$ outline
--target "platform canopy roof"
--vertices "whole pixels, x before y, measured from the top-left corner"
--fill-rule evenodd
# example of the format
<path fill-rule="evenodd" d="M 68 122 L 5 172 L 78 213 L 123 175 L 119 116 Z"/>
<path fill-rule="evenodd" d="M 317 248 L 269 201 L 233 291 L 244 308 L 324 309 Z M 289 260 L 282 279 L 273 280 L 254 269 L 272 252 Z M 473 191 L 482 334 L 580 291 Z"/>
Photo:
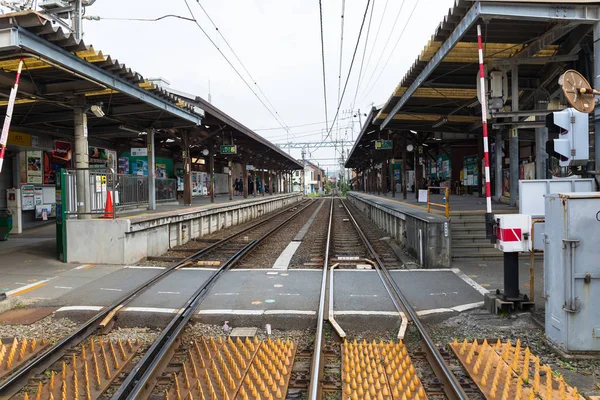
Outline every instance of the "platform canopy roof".
<path fill-rule="evenodd" d="M 74 133 L 74 107 L 83 105 L 88 119 L 89 140 L 96 145 L 109 147 L 145 145 L 144 132 L 155 128 L 157 142 L 161 148 L 170 150 L 175 154 L 181 155 L 182 137 L 186 135 L 191 148 L 190 152 L 199 151 L 210 142 L 213 146 L 232 138 L 240 147 L 241 156 L 249 158 L 267 154 L 261 160 L 267 169 L 296 169 L 301 167 L 294 159 L 208 103 L 183 97 L 147 79 L 118 60 L 87 44 L 37 12 L 30 10 L 0 15 L 0 98 L 0 115 L 5 116 L 10 90 L 15 82 L 16 73 L 21 56 L 24 63 L 11 125 L 11 131 L 27 133 L 41 137 L 72 138 Z M 101 105 L 105 115 L 99 118 L 89 110 L 92 105 Z"/>
<path fill-rule="evenodd" d="M 477 24 L 481 25 L 483 40 L 483 52 L 487 71 L 495 70 L 506 73 L 509 78 L 512 65 L 518 65 L 519 110 L 539 110 L 539 104 L 547 104 L 561 95 L 557 79 L 565 69 L 575 68 L 591 79 L 592 63 L 592 25 L 600 19 L 599 3 L 595 1 L 558 1 L 546 0 L 502 1 L 488 0 L 484 1 L 456 0 L 446 16 L 386 102 L 366 123 L 371 128 L 362 130 L 366 133 L 373 128 L 380 132 L 382 138 L 391 130 L 396 140 L 392 156 L 398 156 L 400 148 L 397 135 L 409 135 L 409 142 L 424 143 L 432 147 L 449 146 L 457 142 L 481 137 L 481 107 L 477 97 L 478 63 Z M 364 153 L 358 150 L 374 140 L 372 135 L 361 134 L 346 164 L 353 168 L 364 164 Z M 504 109 L 488 117 L 492 128 L 502 128 L 503 121 L 512 115 Z M 531 129 L 540 124 L 523 122 L 520 128 Z M 533 138 L 533 131 L 525 132 L 519 137 L 525 140 Z M 504 105 L 511 105 L 509 83 Z M 381 159 L 385 151 L 371 153 L 375 159 Z M 388 150 L 386 158 L 391 158 Z"/>

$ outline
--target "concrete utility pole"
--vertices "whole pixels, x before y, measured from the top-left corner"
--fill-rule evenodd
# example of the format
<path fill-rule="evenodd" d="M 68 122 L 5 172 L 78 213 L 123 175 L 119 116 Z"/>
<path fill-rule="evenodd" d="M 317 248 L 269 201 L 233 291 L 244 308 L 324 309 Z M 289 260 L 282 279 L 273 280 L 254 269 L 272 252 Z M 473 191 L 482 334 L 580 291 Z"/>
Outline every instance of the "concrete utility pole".
<path fill-rule="evenodd" d="M 600 88 L 600 22 L 596 22 L 593 29 L 594 51 L 594 88 Z M 595 127 L 594 135 L 595 149 L 595 162 L 594 167 L 596 174 L 596 180 L 600 185 L 600 107 L 595 107 L 594 115 Z"/>
<path fill-rule="evenodd" d="M 303 195 L 306 195 L 305 180 L 305 171 L 306 167 L 305 152 L 305 148 L 302 148 L 301 152 L 302 160 L 302 166 L 303 168 L 301 174 L 301 188 Z"/>
<path fill-rule="evenodd" d="M 83 9 L 82 0 L 76 0 L 74 5 L 75 9 L 73 13 L 73 19 L 72 23 L 73 29 L 75 36 L 78 41 L 82 39 L 83 34 L 82 21 L 83 13 Z"/>
<path fill-rule="evenodd" d="M 87 117 L 85 113 L 85 98 L 82 94 L 76 97 L 73 111 L 74 113 L 75 159 L 75 168 L 89 168 L 89 157 L 88 138 Z M 91 203 L 89 176 L 89 171 L 85 170 L 77 170 L 76 175 L 77 212 L 87 214 L 78 215 L 78 219 L 91 219 Z"/>

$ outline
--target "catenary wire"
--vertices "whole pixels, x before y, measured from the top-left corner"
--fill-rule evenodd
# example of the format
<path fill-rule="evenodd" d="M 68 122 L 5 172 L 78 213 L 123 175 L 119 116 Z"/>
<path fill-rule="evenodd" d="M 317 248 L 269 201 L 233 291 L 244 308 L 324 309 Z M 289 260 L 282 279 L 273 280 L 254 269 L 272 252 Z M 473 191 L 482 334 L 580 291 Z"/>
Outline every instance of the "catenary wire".
<path fill-rule="evenodd" d="M 392 36 L 395 30 L 396 25 L 403 9 L 404 3 L 405 5 L 405 0 L 402 0 L 400 7 L 393 24 L 390 32 L 386 40 L 385 44 L 381 53 L 369 78 L 365 87 L 369 87 L 376 72 L 384 54 L 385 54 L 387 47 Z M 361 94 L 361 98 L 363 97 Z"/>
<path fill-rule="evenodd" d="M 330 136 L 332 132 L 333 127 L 338 116 L 341 106 L 347 87 L 354 63 L 356 55 L 359 45 L 368 11 L 371 0 L 368 0 L 362 20 L 357 40 L 348 72 L 340 100 L 340 102 L 338 103 L 335 115 L 327 135 L 321 143 L 327 140 Z M 318 146 L 313 149 L 313 151 L 316 150 L 322 146 Z"/>
<path fill-rule="evenodd" d="M 322 69 L 324 101 L 325 113 L 325 119 L 326 131 L 328 128 L 328 112 L 327 99 L 326 82 L 325 59 L 324 42 L 323 21 L 322 0 L 319 0 L 320 22 L 321 43 L 322 57 Z"/>
<path fill-rule="evenodd" d="M 371 8 L 371 11 L 368 24 L 363 53 L 361 61 L 361 64 L 359 72 L 356 90 L 352 103 L 351 110 L 354 110 L 355 102 L 356 104 L 356 99 L 360 85 L 363 69 L 366 52 L 368 43 L 372 20 L 375 4 L 375 0 L 373 0 L 373 4 Z"/>
<path fill-rule="evenodd" d="M 277 116 L 280 118 L 282 123 L 289 129 L 289 127 L 265 94 L 239 57 L 222 33 L 222 32 L 217 26 L 206 10 L 200 2 L 200 0 L 196 0 L 196 1 L 213 26 L 225 43 L 234 56 L 253 83 Z"/>
<path fill-rule="evenodd" d="M 277 117 L 253 89 L 250 84 L 246 81 L 242 75 L 221 50 L 202 27 L 195 18 L 193 12 L 188 4 L 188 0 L 184 0 L 185 3 L 197 26 L 211 43 L 218 51 L 230 66 L 244 83 L 246 85 L 265 108 L 282 127 L 283 129 L 287 129 L 286 128 Z"/>
<path fill-rule="evenodd" d="M 362 96 L 361 100 L 364 100 L 370 93 L 377 83 L 381 77 L 393 55 L 395 50 L 400 42 L 407 27 L 419 3 L 419 0 L 417 0 L 414 5 L 408 18 L 402 30 L 400 35 L 391 51 L 390 51 L 387 59 L 379 73 L 373 84 L 366 93 Z"/>

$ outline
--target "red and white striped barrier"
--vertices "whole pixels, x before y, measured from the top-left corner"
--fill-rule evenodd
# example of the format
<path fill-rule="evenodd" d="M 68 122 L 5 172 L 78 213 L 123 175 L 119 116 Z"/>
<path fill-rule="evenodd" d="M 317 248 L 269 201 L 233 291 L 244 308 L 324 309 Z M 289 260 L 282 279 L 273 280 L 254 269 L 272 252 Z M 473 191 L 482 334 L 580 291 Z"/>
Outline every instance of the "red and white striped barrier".
<path fill-rule="evenodd" d="M 487 112 L 486 91 L 484 66 L 482 42 L 481 30 L 481 26 L 477 25 L 478 46 L 480 77 L 480 94 L 482 113 L 483 139 L 485 167 L 485 185 L 487 209 L 487 213 L 492 213 L 491 196 L 490 174 L 489 163 L 489 150 L 488 137 Z M 497 181 L 500 177 L 496 177 Z"/>
<path fill-rule="evenodd" d="M 11 90 L 9 98 L 8 103 L 5 120 L 2 128 L 2 132 L 0 138 L 0 172 L 1 174 L 8 138 L 10 125 L 15 102 L 20 78 L 21 73 L 23 64 L 23 57 L 21 57 L 19 63 L 14 87 Z"/>

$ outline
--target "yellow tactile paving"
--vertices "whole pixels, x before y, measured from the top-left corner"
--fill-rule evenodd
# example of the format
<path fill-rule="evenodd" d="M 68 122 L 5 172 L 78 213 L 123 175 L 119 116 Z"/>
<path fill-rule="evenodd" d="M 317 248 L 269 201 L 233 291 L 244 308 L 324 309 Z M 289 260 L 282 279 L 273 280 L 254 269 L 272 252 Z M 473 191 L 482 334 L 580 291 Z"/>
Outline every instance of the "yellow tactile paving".
<path fill-rule="evenodd" d="M 416 373 L 406 349 L 402 341 L 385 343 L 367 342 L 358 343 L 354 340 L 353 344 L 346 342 L 342 344 L 342 365 L 343 399 L 375 399 L 379 400 L 398 399 L 408 400 L 417 399 L 427 399 L 424 389 Z"/>
<path fill-rule="evenodd" d="M 540 365 L 540 360 L 530 352 L 529 348 L 522 349 L 519 339 L 513 347 L 511 342 L 502 343 L 498 340 L 494 346 L 490 345 L 485 339 L 481 344 L 476 340 L 470 343 L 465 340 L 460 344 L 456 339 L 450 346 L 486 398 L 506 400 L 518 399 L 565 400 L 584 400 L 576 388 L 568 387 L 561 376 L 556 376 L 548 365 Z"/>

